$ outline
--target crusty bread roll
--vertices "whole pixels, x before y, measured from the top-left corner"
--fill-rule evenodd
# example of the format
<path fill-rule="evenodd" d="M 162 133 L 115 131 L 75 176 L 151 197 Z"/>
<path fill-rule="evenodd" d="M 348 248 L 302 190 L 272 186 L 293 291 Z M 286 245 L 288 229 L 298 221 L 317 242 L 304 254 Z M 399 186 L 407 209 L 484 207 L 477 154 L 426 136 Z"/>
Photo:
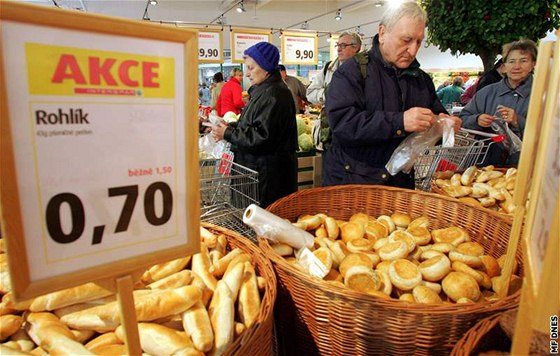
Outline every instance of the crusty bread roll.
<path fill-rule="evenodd" d="M 471 194 L 473 189 L 472 187 L 464 186 L 456 186 L 453 185 L 449 186 L 445 186 L 441 188 L 445 191 L 445 193 L 452 197 L 457 198 L 467 196 Z"/>
<path fill-rule="evenodd" d="M 204 241 L 208 247 L 209 246 L 211 245 L 216 242 L 211 242 L 217 240 L 217 236 L 205 228 L 201 226 L 200 227 L 200 234 L 202 241 Z"/>
<path fill-rule="evenodd" d="M 392 283 L 396 287 L 403 291 L 409 291 L 418 285 L 419 285 L 422 279 L 422 275 L 420 271 L 416 265 L 410 261 L 403 259 L 399 259 L 394 261 L 390 264 L 388 272 Z"/>
<path fill-rule="evenodd" d="M 434 178 L 439 179 L 449 179 L 456 173 L 452 170 L 448 170 L 444 171 L 439 171 L 434 173 Z"/>
<path fill-rule="evenodd" d="M 325 230 L 324 226 L 319 226 L 315 231 L 315 236 L 320 237 L 328 238 L 328 234 L 326 228 Z"/>
<path fill-rule="evenodd" d="M 354 266 L 359 265 L 367 267 L 372 270 L 373 266 L 373 262 L 366 254 L 358 252 L 360 253 L 351 253 L 347 255 L 339 265 L 339 272 L 344 278 L 348 269 Z"/>
<path fill-rule="evenodd" d="M 424 215 L 423 215 L 411 221 L 409 225 L 408 224 L 408 229 L 412 229 L 417 227 L 421 227 L 428 228 L 430 225 L 430 221 L 428 217 Z"/>
<path fill-rule="evenodd" d="M 293 248 L 289 245 L 285 243 L 276 243 L 271 246 L 275 253 L 276 252 L 278 255 L 283 256 L 289 256 L 293 254 Z"/>
<path fill-rule="evenodd" d="M 379 291 L 381 284 L 380 275 L 374 272 L 371 268 L 361 265 L 356 265 L 349 268 L 346 272 L 344 279 L 344 283 L 348 288 L 359 291 L 369 293 L 367 292 Z"/>
<path fill-rule="evenodd" d="M 158 264 L 151 267 L 142 275 L 141 279 L 144 283 L 149 284 L 173 274 L 178 272 L 184 269 L 186 265 L 190 262 L 191 258 L 189 255 L 188 257 L 180 258 L 170 261 Z"/>
<path fill-rule="evenodd" d="M 376 270 L 379 271 L 388 273 L 390 264 L 393 262 L 391 261 L 380 261 L 375 267 Z"/>
<path fill-rule="evenodd" d="M 9 292 L 2 296 L 2 303 L 8 308 L 14 309 L 18 311 L 22 311 L 30 309 L 29 308 L 34 299 L 30 299 L 22 301 L 16 302 L 14 298 L 13 293 Z"/>
<path fill-rule="evenodd" d="M 468 275 L 475 279 L 480 286 L 483 282 L 483 278 L 482 273 L 472 268 L 466 264 L 460 261 L 454 261 L 451 266 L 454 271 L 460 272 Z"/>
<path fill-rule="evenodd" d="M 320 261 L 321 261 L 324 266 L 325 266 L 326 270 L 330 270 L 332 268 L 333 264 L 333 254 L 329 248 L 327 247 L 320 247 L 312 252 L 315 257 Z"/>
<path fill-rule="evenodd" d="M 412 293 L 404 293 L 399 296 L 398 300 L 411 303 L 416 303 L 416 300 Z"/>
<path fill-rule="evenodd" d="M 450 186 L 455 187 L 460 187 L 461 185 L 461 174 L 457 173 L 456 173 L 449 179 L 450 181 Z"/>
<path fill-rule="evenodd" d="M 334 267 L 338 268 L 343 259 L 350 253 L 346 246 L 341 240 L 338 240 L 327 244 L 332 253 L 333 265 Z"/>
<path fill-rule="evenodd" d="M 349 220 L 351 222 L 356 222 L 360 224 L 365 227 L 365 225 L 370 221 L 370 217 L 367 214 L 360 212 L 352 215 Z"/>
<path fill-rule="evenodd" d="M 440 242 L 445 242 L 450 243 L 456 246 L 470 239 L 467 231 L 459 227 L 453 226 L 448 228 L 436 229 L 432 230 L 431 232 L 433 240 L 437 243 Z"/>
<path fill-rule="evenodd" d="M 98 348 L 104 346 L 118 344 L 123 344 L 123 341 L 118 337 L 117 336 L 115 332 L 109 332 L 102 334 L 91 340 L 85 344 L 85 346 L 88 350 L 93 351 L 93 349 Z"/>
<path fill-rule="evenodd" d="M 214 265 L 210 267 L 210 271 L 214 276 L 218 277 L 223 275 L 227 269 L 228 265 L 232 262 L 234 258 L 243 253 L 243 251 L 239 248 L 235 248 L 232 250 L 223 257 Z M 194 266 L 194 262 L 193 260 L 193 264 Z"/>
<path fill-rule="evenodd" d="M 320 216 L 314 215 L 305 215 L 298 218 L 297 222 L 299 223 L 303 223 L 305 226 L 305 230 L 309 231 L 317 229 L 322 223 L 322 220 Z"/>
<path fill-rule="evenodd" d="M 237 263 L 232 269 L 228 269 L 227 273 L 223 276 L 222 280 L 225 281 L 231 291 L 234 302 L 237 300 L 238 295 L 244 275 L 245 263 Z"/>
<path fill-rule="evenodd" d="M 81 343 L 84 344 L 92 338 L 96 333 L 95 331 L 91 330 L 80 330 L 72 329 L 71 331 L 76 341 Z"/>
<path fill-rule="evenodd" d="M 374 243 L 378 240 L 382 238 L 386 238 L 388 235 L 388 230 L 387 226 L 383 224 L 378 221 L 370 221 L 365 227 L 365 238 L 366 238 L 373 241 Z"/>
<path fill-rule="evenodd" d="M 377 219 L 377 221 L 383 224 L 387 227 L 388 231 L 388 234 L 392 233 L 396 228 L 396 226 L 394 222 L 389 215 L 380 215 Z"/>
<path fill-rule="evenodd" d="M 384 237 L 377 240 L 374 244 L 373 248 L 377 251 L 386 244 L 390 242 L 389 241 L 388 237 Z"/>
<path fill-rule="evenodd" d="M 481 245 L 476 242 L 466 242 L 461 244 L 454 250 L 449 252 L 449 259 L 454 262 L 455 261 L 459 261 L 464 263 L 471 267 L 476 268 L 482 266 L 482 262 L 479 256 L 480 256 L 484 253 L 484 249 Z"/>
<path fill-rule="evenodd" d="M 110 344 L 106 345 L 101 345 L 94 348 L 90 349 L 90 351 L 97 355 L 112 356 L 127 356 L 128 354 L 128 349 L 126 345 L 124 344 Z"/>
<path fill-rule="evenodd" d="M 155 323 L 138 323 L 138 330 L 141 347 L 144 352 L 153 355 L 173 355 L 178 351 L 187 348 L 193 348 L 192 342 L 185 332 L 181 332 Z M 116 334 L 122 341 L 125 338 L 123 326 L 119 326 L 116 330 Z"/>
<path fill-rule="evenodd" d="M 248 328 L 252 325 L 259 315 L 261 303 L 257 282 L 256 275 L 254 268 L 250 263 L 246 262 L 245 267 L 244 276 L 239 293 L 238 308 L 239 320 Z M 330 253 L 330 250 L 326 250 Z"/>
<path fill-rule="evenodd" d="M 189 270 L 183 270 L 178 272 L 147 285 L 147 288 L 152 289 L 171 289 L 178 288 L 182 286 L 189 285 L 193 278 L 192 272 Z"/>
<path fill-rule="evenodd" d="M 475 176 L 477 172 L 477 167 L 475 166 L 471 166 L 466 169 L 461 176 L 460 181 L 461 179 L 461 184 L 465 186 L 470 186 L 474 180 Z"/>
<path fill-rule="evenodd" d="M 429 244 L 431 240 L 431 236 L 430 232 L 426 227 L 420 226 L 417 226 L 413 227 L 408 227 L 407 232 L 411 234 L 414 239 L 416 243 L 416 245 L 421 245 L 421 246 Z"/>
<path fill-rule="evenodd" d="M 210 304 L 208 311 L 214 335 L 214 343 L 212 351 L 216 354 L 222 354 L 233 341 L 234 331 L 234 305 L 229 288 L 225 282 L 219 281 Z M 247 301 L 244 295 L 240 295 L 239 302 L 240 307 L 243 300 L 243 306 L 246 306 Z M 244 315 L 244 311 L 240 311 L 240 315 Z"/>
<path fill-rule="evenodd" d="M 381 282 L 380 291 L 381 291 L 388 296 L 390 296 L 392 291 L 393 286 L 388 273 L 387 271 L 382 271 L 377 270 L 373 271 L 378 275 Z"/>
<path fill-rule="evenodd" d="M 420 271 L 424 280 L 432 282 L 440 281 L 442 279 L 450 272 L 451 266 L 450 259 L 449 261 L 448 257 L 442 254 L 431 258 L 424 261 L 419 264 L 418 268 Z"/>
<path fill-rule="evenodd" d="M 13 314 L 17 311 L 16 309 L 9 306 L 5 301 L 1 301 L 0 304 L 0 315 Z"/>
<path fill-rule="evenodd" d="M 481 183 L 489 181 L 489 180 L 503 176 L 504 174 L 503 172 L 499 171 L 491 170 L 493 171 L 486 171 L 482 172 L 476 177 L 476 181 L 477 183 Z"/>
<path fill-rule="evenodd" d="M 340 227 L 340 233 L 342 241 L 345 243 L 354 239 L 363 238 L 365 231 L 364 226 L 357 222 L 347 222 Z"/>
<path fill-rule="evenodd" d="M 338 238 L 340 231 L 338 224 L 337 224 L 335 219 L 331 217 L 326 217 L 324 221 L 324 225 L 327 232 L 327 234 L 329 238 L 334 240 L 334 239 Z"/>
<path fill-rule="evenodd" d="M 443 280 L 442 283 L 442 287 L 446 295 L 455 302 L 460 299 L 464 297 L 474 301 L 478 300 L 480 296 L 480 289 L 478 284 L 475 279 L 468 275 L 460 272 L 451 271 Z"/>
<path fill-rule="evenodd" d="M 149 293 L 135 298 L 134 303 L 138 321 L 150 321 L 170 315 L 178 314 L 186 310 L 201 299 L 201 290 L 193 285 L 170 290 L 154 290 Z M 79 329 L 95 330 L 99 332 L 112 331 L 120 324 L 120 308 L 116 301 L 107 304 L 68 314 L 61 317 L 61 321 L 72 328 Z"/>
<path fill-rule="evenodd" d="M 211 264 L 210 259 L 207 253 L 202 252 L 192 255 L 192 270 L 207 286 L 207 287 L 213 291 L 215 290 L 217 284 L 217 280 L 211 272 Z"/>
<path fill-rule="evenodd" d="M 497 276 L 501 274 L 501 269 L 499 265 L 497 260 L 493 257 L 489 255 L 481 255 L 480 259 L 482 263 L 481 270 L 485 272 L 490 278 Z"/>
<path fill-rule="evenodd" d="M 417 285 L 412 291 L 414 298 L 417 303 L 428 304 L 442 304 L 443 302 L 439 295 L 431 289 L 427 287 L 422 285 Z"/>
<path fill-rule="evenodd" d="M 413 235 L 406 231 L 397 230 L 393 232 L 388 237 L 390 242 L 403 241 L 406 243 L 408 253 L 412 252 L 416 247 L 416 241 L 413 236 Z"/>
<path fill-rule="evenodd" d="M 26 318 L 26 327 L 29 335 L 34 342 L 50 354 L 83 355 L 94 355 L 85 346 L 75 340 L 73 335 L 69 328 L 60 321 L 54 314 L 47 312 L 40 312 L 36 313 L 30 312 Z"/>
<path fill-rule="evenodd" d="M 365 238 L 360 238 L 362 239 L 356 239 L 349 241 L 348 241 L 346 245 L 349 251 L 354 253 L 357 252 L 372 252 L 374 243 L 372 241 Z"/>
<path fill-rule="evenodd" d="M 228 273 L 230 269 L 233 269 L 238 263 L 242 263 L 243 264 L 246 262 L 250 262 L 252 261 L 251 256 L 247 253 L 242 253 L 234 258 L 229 264 L 224 274 L 224 275 Z"/>
<path fill-rule="evenodd" d="M 198 301 L 193 306 L 182 313 L 183 327 L 187 335 L 191 337 L 193 344 L 197 350 L 204 352 L 210 351 L 214 342 L 214 336 L 211 323 L 210 318 L 206 309 L 202 302 Z"/>
<path fill-rule="evenodd" d="M 421 285 L 429 288 L 439 295 L 441 293 L 442 289 L 441 284 L 433 282 L 422 280 L 420 284 Z"/>
<path fill-rule="evenodd" d="M 33 355 L 33 354 L 17 349 L 11 347 L 6 345 L 0 344 L 0 355 L 5 356 L 16 356 Z"/>
<path fill-rule="evenodd" d="M 406 213 L 399 212 L 395 212 L 390 216 L 397 228 L 406 229 L 412 220 L 410 216 Z"/>
<path fill-rule="evenodd" d="M 338 280 L 343 280 L 343 278 L 339 271 L 335 268 L 331 268 L 325 277 L 323 277 L 323 280 L 327 281 Z"/>
<path fill-rule="evenodd" d="M 21 316 L 9 314 L 0 316 L 0 341 L 3 341 L 18 331 L 22 324 L 23 320 Z"/>
<path fill-rule="evenodd" d="M 390 242 L 382 246 L 378 251 L 380 258 L 384 261 L 389 260 L 387 261 L 392 261 L 406 257 L 408 253 L 408 249 L 406 241 L 396 241 L 394 242 Z"/>

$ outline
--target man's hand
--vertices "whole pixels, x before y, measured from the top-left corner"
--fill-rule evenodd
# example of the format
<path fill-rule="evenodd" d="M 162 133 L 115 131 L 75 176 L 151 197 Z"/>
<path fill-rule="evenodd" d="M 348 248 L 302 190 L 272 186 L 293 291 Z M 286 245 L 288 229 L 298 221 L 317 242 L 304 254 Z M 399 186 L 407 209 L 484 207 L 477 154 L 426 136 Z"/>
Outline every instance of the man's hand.
<path fill-rule="evenodd" d="M 451 116 L 447 114 L 443 113 L 438 114 L 438 118 L 444 118 L 449 119 L 453 121 L 454 132 L 457 133 L 460 129 L 462 125 L 462 119 L 456 116 Z"/>
<path fill-rule="evenodd" d="M 404 112 L 403 118 L 404 126 L 405 131 L 410 132 L 417 132 L 424 131 L 428 129 L 434 124 L 435 120 L 435 116 L 430 109 L 418 107 L 413 107 Z"/>

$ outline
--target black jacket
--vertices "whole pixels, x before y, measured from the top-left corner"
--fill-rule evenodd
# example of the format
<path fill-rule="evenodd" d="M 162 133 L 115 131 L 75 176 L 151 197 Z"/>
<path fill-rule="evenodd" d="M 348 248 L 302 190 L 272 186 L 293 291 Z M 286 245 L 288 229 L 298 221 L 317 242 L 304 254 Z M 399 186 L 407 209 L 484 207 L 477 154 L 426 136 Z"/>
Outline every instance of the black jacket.
<path fill-rule="evenodd" d="M 297 138 L 296 114 L 292 94 L 282 79 L 279 71 L 274 71 L 264 82 L 249 88 L 250 100 L 243 110 L 237 125 L 228 127 L 224 134 L 224 138 L 231 143 L 235 155 L 234 162 L 259 172 L 259 198 L 260 206 L 264 208 L 276 200 L 297 190 L 297 162 L 296 151 L 298 147 Z"/>
<path fill-rule="evenodd" d="M 403 113 L 411 107 L 429 107 L 435 115 L 447 112 L 437 97 L 431 78 L 419 68 L 419 63 L 415 60 L 409 68 L 403 70 L 395 69 L 384 62 L 379 49 L 378 36 L 375 36 L 372 49 L 368 53 L 367 76 L 364 80 L 356 57 L 345 62 L 334 74 L 327 95 L 326 105 L 333 138 L 332 146 L 324 155 L 324 185 L 353 184 L 383 184 L 409 188 L 414 188 L 413 174 L 407 175 L 400 173 L 391 178 L 385 167 L 393 152 L 409 133 L 404 132 Z"/>

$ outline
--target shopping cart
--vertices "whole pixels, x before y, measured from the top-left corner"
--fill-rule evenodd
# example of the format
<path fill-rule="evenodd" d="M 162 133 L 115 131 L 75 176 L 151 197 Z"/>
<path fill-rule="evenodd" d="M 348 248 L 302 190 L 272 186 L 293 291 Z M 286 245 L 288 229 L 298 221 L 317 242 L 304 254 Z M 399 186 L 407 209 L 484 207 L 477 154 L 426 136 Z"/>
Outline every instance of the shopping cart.
<path fill-rule="evenodd" d="M 432 180 L 436 172 L 449 170 L 454 171 L 462 171 L 471 166 L 482 164 L 486 156 L 491 145 L 497 142 L 501 142 L 505 139 L 505 135 L 499 135 L 473 130 L 466 129 L 462 128 L 459 132 L 455 134 L 455 143 L 453 147 L 442 147 L 441 145 L 427 148 L 417 159 L 414 164 L 416 189 L 426 191 L 431 191 Z"/>
<path fill-rule="evenodd" d="M 235 231 L 247 237 L 256 242 L 256 237 L 254 231 L 249 227 L 243 223 L 242 218 L 245 208 L 251 204 L 258 204 L 258 172 L 255 171 L 233 162 L 231 155 L 225 154 L 219 159 L 204 159 L 200 160 L 200 181 L 201 211 L 201 220 L 221 226 Z"/>

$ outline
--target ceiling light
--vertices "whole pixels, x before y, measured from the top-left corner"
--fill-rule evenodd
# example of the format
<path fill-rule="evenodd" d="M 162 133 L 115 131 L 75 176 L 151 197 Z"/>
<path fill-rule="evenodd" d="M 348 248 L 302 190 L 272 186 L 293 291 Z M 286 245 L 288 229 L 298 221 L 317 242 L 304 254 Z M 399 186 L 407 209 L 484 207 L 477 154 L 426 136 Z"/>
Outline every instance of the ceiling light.
<path fill-rule="evenodd" d="M 245 12 L 245 10 L 243 0 L 241 0 L 238 5 L 236 9 L 237 12 L 240 13 Z"/>
<path fill-rule="evenodd" d="M 149 1 L 150 5 L 154 6 L 158 4 L 158 0 L 151 0 Z"/>
<path fill-rule="evenodd" d="M 379 7 L 383 6 L 383 4 L 381 0 L 378 0 L 375 5 L 375 7 Z"/>
<path fill-rule="evenodd" d="M 341 9 L 338 9 L 335 16 L 335 20 L 340 21 L 341 19 Z"/>
<path fill-rule="evenodd" d="M 301 29 L 306 30 L 308 29 L 308 23 L 306 20 L 305 22 L 301 24 Z"/>

